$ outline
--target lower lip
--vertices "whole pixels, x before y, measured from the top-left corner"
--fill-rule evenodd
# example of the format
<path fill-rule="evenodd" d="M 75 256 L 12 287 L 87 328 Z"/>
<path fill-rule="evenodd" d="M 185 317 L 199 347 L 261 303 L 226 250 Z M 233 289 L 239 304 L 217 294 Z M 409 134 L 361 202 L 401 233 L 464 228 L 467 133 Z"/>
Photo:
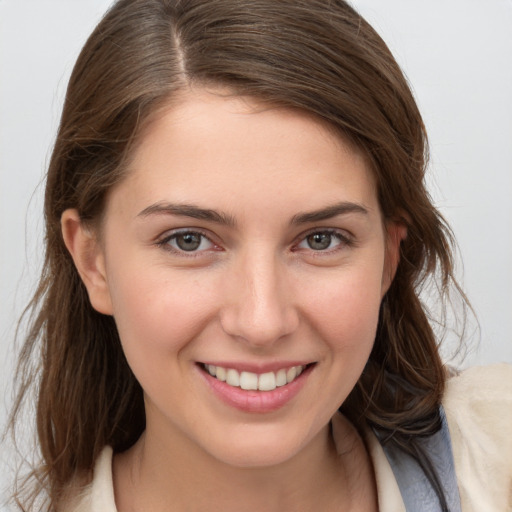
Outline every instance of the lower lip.
<path fill-rule="evenodd" d="M 290 383 L 270 391 L 264 391 L 244 390 L 238 387 L 231 386 L 217 379 L 199 367 L 199 370 L 209 387 L 215 394 L 221 400 L 226 404 L 239 410 L 252 413 L 266 413 L 275 411 L 283 407 L 293 399 L 297 395 L 304 385 L 314 365 L 310 365 L 294 380 Z"/>

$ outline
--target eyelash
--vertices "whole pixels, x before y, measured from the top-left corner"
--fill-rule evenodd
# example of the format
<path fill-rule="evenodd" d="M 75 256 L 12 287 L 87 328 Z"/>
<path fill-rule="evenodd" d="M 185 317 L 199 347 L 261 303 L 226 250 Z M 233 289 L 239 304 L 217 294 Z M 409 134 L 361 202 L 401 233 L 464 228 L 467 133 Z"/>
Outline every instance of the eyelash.
<path fill-rule="evenodd" d="M 304 250 L 308 250 L 313 254 L 318 257 L 335 253 L 347 247 L 351 247 L 355 245 L 354 239 L 349 235 L 336 229 L 330 228 L 315 228 L 305 233 L 300 235 L 299 242 L 294 245 L 295 250 L 302 250 L 298 246 L 302 243 L 306 242 L 308 238 L 313 235 L 329 235 L 329 236 L 337 239 L 339 243 L 336 247 L 330 249 L 320 250 L 315 250 L 311 248 Z"/>
<path fill-rule="evenodd" d="M 329 228 L 314 228 L 305 233 L 301 234 L 298 238 L 298 242 L 294 244 L 292 251 L 295 252 L 305 250 L 310 252 L 318 257 L 331 254 L 336 253 L 344 248 L 354 246 L 355 242 L 352 237 L 335 229 Z M 169 244 L 172 240 L 176 240 L 179 236 L 190 235 L 197 235 L 201 237 L 200 246 L 206 239 L 217 250 L 221 250 L 217 244 L 215 244 L 207 234 L 200 230 L 184 229 L 172 233 L 155 242 L 157 246 L 165 250 L 180 256 L 191 257 L 199 257 L 211 248 L 204 250 L 193 250 L 189 251 L 182 249 L 173 247 Z M 314 235 L 328 235 L 337 239 L 339 244 L 333 248 L 321 249 L 317 250 L 310 248 L 301 248 L 299 245 L 307 242 L 307 238 Z M 331 237 L 330 243 L 333 241 Z"/>
<path fill-rule="evenodd" d="M 192 235 L 199 235 L 201 239 L 200 245 L 206 240 L 214 247 L 218 247 L 218 245 L 213 242 L 210 237 L 200 230 L 194 229 L 183 229 L 172 233 L 157 241 L 156 245 L 167 251 L 178 255 L 192 258 L 200 256 L 206 251 L 204 250 L 200 251 L 194 250 L 188 251 L 181 249 L 173 247 L 169 244 L 172 240 L 176 240 L 179 236 Z"/>

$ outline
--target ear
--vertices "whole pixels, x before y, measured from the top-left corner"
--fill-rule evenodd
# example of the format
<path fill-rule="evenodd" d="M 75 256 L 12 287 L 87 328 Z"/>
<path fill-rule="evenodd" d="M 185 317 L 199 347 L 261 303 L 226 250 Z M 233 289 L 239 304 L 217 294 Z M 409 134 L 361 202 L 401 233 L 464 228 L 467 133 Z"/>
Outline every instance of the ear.
<path fill-rule="evenodd" d="M 109 315 L 113 313 L 105 266 L 104 252 L 96 234 L 85 226 L 76 209 L 69 209 L 64 211 L 61 217 L 61 228 L 64 242 L 73 260 L 77 270 L 87 290 L 91 304 L 96 311 Z"/>
<path fill-rule="evenodd" d="M 400 247 L 401 243 L 407 236 L 407 227 L 403 221 L 393 221 L 393 220 L 386 223 L 386 250 L 384 268 L 382 279 L 381 296 L 383 297 L 388 290 L 395 276 L 400 259 Z"/>

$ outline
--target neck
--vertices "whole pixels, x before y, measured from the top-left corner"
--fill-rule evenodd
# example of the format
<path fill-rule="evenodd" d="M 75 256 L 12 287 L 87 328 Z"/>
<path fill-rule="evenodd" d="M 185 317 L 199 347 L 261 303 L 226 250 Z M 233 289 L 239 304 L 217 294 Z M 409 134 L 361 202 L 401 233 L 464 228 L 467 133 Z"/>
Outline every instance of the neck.
<path fill-rule="evenodd" d="M 330 425 L 326 426 L 307 446 L 288 460 L 275 465 L 254 468 L 238 467 L 227 464 L 204 452 L 184 436 L 165 436 L 157 428 L 151 429 L 150 425 L 143 436 L 130 450 L 117 456 L 114 461 L 114 480 L 117 504 L 119 512 L 150 510 L 157 512 L 172 510 L 200 510 L 238 512 L 261 510 L 270 512 L 324 510 L 350 510 L 353 502 L 360 502 L 361 496 L 376 504 L 373 475 L 363 443 L 348 420 L 342 419 L 337 424 L 336 444 L 333 439 Z M 373 492 L 367 493 L 368 482 Z M 372 510 L 368 507 L 361 510 Z"/>

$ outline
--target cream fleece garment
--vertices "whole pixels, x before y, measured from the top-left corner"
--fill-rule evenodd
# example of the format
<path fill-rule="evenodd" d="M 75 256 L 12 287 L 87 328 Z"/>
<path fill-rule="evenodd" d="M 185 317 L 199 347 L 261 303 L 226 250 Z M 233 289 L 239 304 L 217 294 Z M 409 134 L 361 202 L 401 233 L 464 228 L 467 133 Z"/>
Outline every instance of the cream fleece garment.
<path fill-rule="evenodd" d="M 471 368 L 448 380 L 443 404 L 450 432 L 457 478 L 463 512 L 512 512 L 512 365 L 502 364 L 492 366 Z M 112 449 L 106 446 L 97 461 L 92 482 L 77 499 L 77 504 L 66 512 L 116 512 L 112 480 Z M 380 445 L 374 434 L 368 429 L 365 439 L 375 471 L 380 512 L 406 512 L 394 474 Z M 333 432 L 336 441 L 338 418 L 333 417 Z"/>

